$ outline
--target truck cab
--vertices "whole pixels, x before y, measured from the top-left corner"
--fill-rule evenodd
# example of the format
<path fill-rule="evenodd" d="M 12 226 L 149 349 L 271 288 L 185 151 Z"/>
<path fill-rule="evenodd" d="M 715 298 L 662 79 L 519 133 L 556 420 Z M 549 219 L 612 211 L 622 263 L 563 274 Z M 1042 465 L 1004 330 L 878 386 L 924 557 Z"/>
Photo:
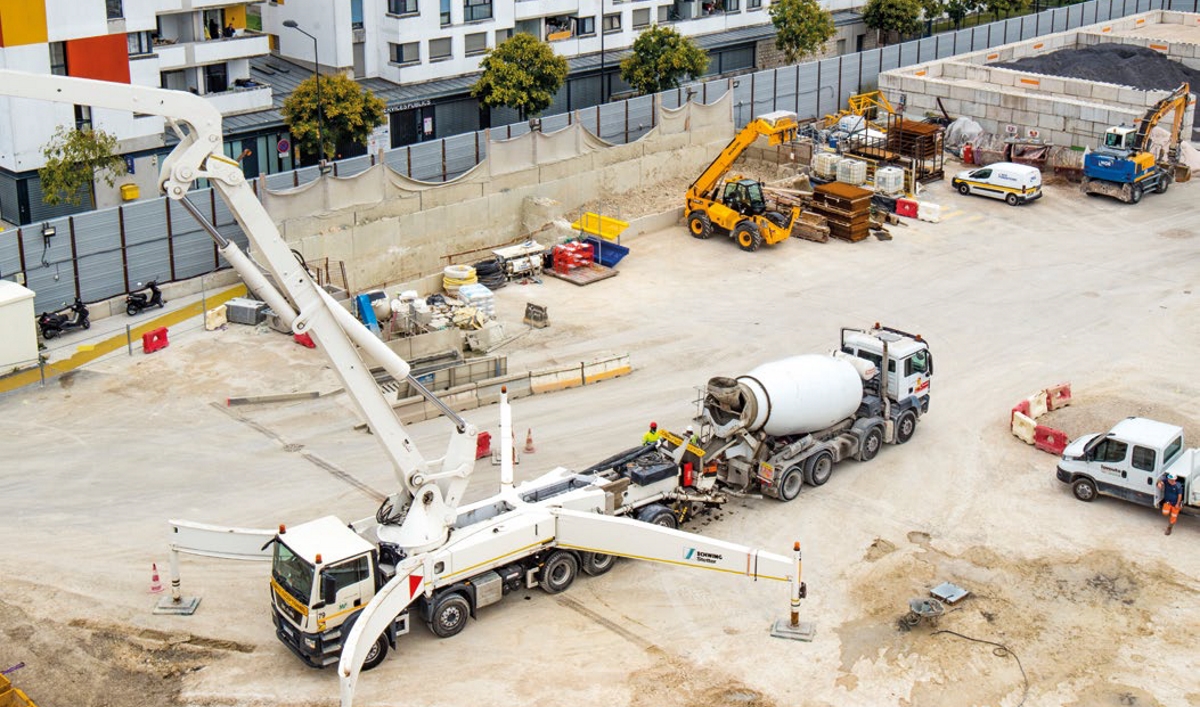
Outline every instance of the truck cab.
<path fill-rule="evenodd" d="M 369 602 L 382 582 L 378 577 L 377 549 L 335 517 L 327 516 L 291 529 L 283 528 L 274 540 L 271 583 L 274 621 L 277 637 L 303 661 L 312 667 L 325 667 L 336 663 L 340 656 L 343 639 L 349 628 L 347 620 Z"/>
<path fill-rule="evenodd" d="M 1197 462 L 1196 450 L 1184 448 L 1183 431 L 1181 427 L 1144 418 L 1130 417 L 1118 423 L 1107 433 L 1085 435 L 1071 442 L 1064 451 L 1056 472 L 1059 481 L 1071 485 L 1074 495 L 1081 501 L 1092 501 L 1099 495 L 1108 495 L 1149 507 L 1158 507 L 1162 494 L 1156 483 L 1167 473 L 1174 473 L 1185 488 L 1185 505 L 1194 509 L 1200 502 L 1200 494 L 1192 481 L 1194 467 Z"/>
<path fill-rule="evenodd" d="M 928 411 L 933 364 L 932 355 L 926 342 L 919 336 L 884 327 L 877 327 L 869 332 L 864 332 L 848 329 L 843 330 L 841 352 L 868 361 L 879 371 L 882 367 L 885 349 L 888 362 L 886 395 L 890 401 L 900 403 L 908 399 L 924 413 Z"/>

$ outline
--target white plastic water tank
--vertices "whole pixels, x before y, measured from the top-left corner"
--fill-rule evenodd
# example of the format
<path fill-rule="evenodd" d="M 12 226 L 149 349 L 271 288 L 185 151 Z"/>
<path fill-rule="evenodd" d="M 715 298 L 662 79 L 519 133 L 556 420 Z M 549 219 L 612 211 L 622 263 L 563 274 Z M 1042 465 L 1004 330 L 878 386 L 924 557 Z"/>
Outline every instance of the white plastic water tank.
<path fill-rule="evenodd" d="M 836 165 L 837 181 L 848 184 L 855 185 L 862 185 L 866 179 L 866 163 L 860 160 L 848 159 L 843 159 Z"/>
<path fill-rule="evenodd" d="M 820 152 L 813 156 L 811 164 L 813 172 L 816 176 L 826 179 L 832 179 L 836 177 L 838 164 L 844 159 L 840 155 L 830 152 Z"/>
<path fill-rule="evenodd" d="M 877 168 L 875 175 L 874 184 L 876 192 L 882 194 L 889 196 L 895 196 L 903 193 L 904 187 L 904 172 L 902 168 L 893 166 Z"/>
<path fill-rule="evenodd" d="M 851 415 L 859 407 L 862 397 L 862 384 L 859 373 L 849 362 L 827 355 L 807 354 L 764 364 L 736 380 L 747 396 L 741 417 L 749 431 L 761 430 L 773 436 L 806 433 L 826 428 Z"/>

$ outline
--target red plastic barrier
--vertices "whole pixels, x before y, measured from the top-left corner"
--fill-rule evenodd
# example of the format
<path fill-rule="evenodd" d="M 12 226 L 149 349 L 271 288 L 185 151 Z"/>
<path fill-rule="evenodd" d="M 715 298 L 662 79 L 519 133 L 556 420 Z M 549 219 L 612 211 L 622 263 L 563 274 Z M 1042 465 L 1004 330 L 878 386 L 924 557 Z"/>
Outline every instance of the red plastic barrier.
<path fill-rule="evenodd" d="M 1065 432 L 1039 424 L 1035 429 L 1035 447 L 1043 451 L 1058 455 L 1062 454 L 1069 441 L 1068 437 Z"/>
<path fill-rule="evenodd" d="M 897 199 L 895 207 L 897 215 L 912 218 L 917 218 L 918 214 L 918 202 L 914 200 L 905 198 Z"/>
<path fill-rule="evenodd" d="M 476 459 L 480 459 L 489 456 L 491 453 L 491 449 L 490 445 L 491 441 L 491 437 L 489 432 L 483 431 L 478 434 L 477 437 Z"/>
<path fill-rule="evenodd" d="M 1069 383 L 1064 383 L 1046 389 L 1048 409 L 1052 411 L 1066 406 L 1070 404 L 1072 400 L 1071 388 Z"/>
<path fill-rule="evenodd" d="M 169 345 L 168 335 L 168 331 L 166 327 L 160 327 L 145 333 L 142 337 L 143 351 L 147 354 L 152 353 L 165 348 Z"/>
<path fill-rule="evenodd" d="M 1028 400 L 1023 400 L 1012 408 L 1010 415 L 1010 426 L 1015 415 L 1015 413 L 1019 412 L 1027 416 L 1030 416 L 1030 404 Z"/>
<path fill-rule="evenodd" d="M 302 334 L 294 334 L 293 337 L 295 342 L 308 348 L 316 348 L 316 346 L 312 339 L 310 334 L 306 332 Z"/>

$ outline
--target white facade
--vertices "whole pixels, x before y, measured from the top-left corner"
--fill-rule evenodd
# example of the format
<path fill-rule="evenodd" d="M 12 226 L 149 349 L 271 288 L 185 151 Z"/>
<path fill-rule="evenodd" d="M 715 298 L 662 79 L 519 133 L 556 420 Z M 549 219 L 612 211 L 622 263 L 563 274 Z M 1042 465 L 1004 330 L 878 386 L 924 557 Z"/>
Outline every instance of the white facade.
<path fill-rule="evenodd" d="M 379 77 L 398 83 L 415 83 L 477 72 L 485 51 L 517 32 L 526 32 L 549 42 L 556 52 L 567 58 L 629 48 L 641 30 L 655 24 L 668 24 L 687 36 L 705 35 L 770 24 L 769 0 L 339 0 L 332 2 L 270 4 L 263 9 L 264 30 L 279 36 L 280 54 L 306 66 L 313 62 L 313 41 L 293 29 L 282 27 L 283 20 L 292 20 L 318 39 L 321 66 L 363 77 Z M 861 6 L 863 0 L 827 0 L 821 4 L 830 11 Z"/>

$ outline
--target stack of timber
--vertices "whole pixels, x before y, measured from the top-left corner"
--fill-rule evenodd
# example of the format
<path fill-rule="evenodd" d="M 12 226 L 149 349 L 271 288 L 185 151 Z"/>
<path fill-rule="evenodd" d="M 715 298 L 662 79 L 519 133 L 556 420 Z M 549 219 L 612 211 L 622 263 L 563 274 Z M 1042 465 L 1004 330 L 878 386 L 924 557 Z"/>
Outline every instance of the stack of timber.
<path fill-rule="evenodd" d="M 870 223 L 870 210 L 873 193 L 868 190 L 840 182 L 832 182 L 824 185 L 819 185 L 814 189 L 812 210 L 826 219 L 829 233 L 833 237 L 853 242 L 864 239 L 869 235 Z"/>

